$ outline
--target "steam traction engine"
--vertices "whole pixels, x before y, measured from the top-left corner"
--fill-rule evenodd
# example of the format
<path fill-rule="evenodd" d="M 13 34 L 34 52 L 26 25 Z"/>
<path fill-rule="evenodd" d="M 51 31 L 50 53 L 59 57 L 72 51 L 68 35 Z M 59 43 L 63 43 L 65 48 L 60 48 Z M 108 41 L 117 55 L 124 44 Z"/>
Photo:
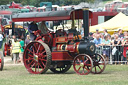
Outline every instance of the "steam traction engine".
<path fill-rule="evenodd" d="M 96 50 L 95 44 L 89 41 L 88 35 L 89 29 L 89 22 L 88 24 L 90 12 L 88 10 L 84 10 L 81 9 L 77 10 L 70 10 L 70 12 L 66 11 L 66 13 L 65 10 L 57 12 L 48 12 L 49 16 L 48 14 L 47 20 L 46 18 L 42 18 L 40 15 L 40 19 L 44 21 L 50 20 L 65 19 L 67 20 L 72 19 L 78 19 L 78 17 L 84 20 L 84 38 L 82 39 L 80 39 L 76 30 L 74 29 L 69 29 L 68 34 L 63 30 L 59 30 L 55 32 L 57 33 L 50 32 L 46 34 L 42 35 L 40 35 L 39 36 L 39 31 L 35 32 L 35 35 L 38 35 L 38 36 L 35 41 L 28 44 L 25 49 L 23 57 L 24 64 L 26 68 L 30 73 L 34 74 L 38 74 L 45 73 L 49 68 L 52 72 L 57 73 L 63 73 L 67 72 L 70 68 L 72 64 L 75 71 L 77 73 L 81 75 L 86 75 L 90 73 L 98 74 L 103 72 L 105 68 L 105 61 L 102 55 L 98 54 L 95 53 L 95 48 Z M 16 19 L 14 16 L 13 21 L 27 20 L 28 19 L 20 18 Z M 69 14 L 67 15 L 63 16 L 64 12 L 65 13 Z M 46 15 L 45 12 L 43 16 L 44 17 Z M 54 19 L 52 18 L 50 18 L 54 16 Z M 58 13 L 60 14 L 58 15 L 57 15 Z M 60 15 L 61 12 L 62 15 Z M 38 14 L 35 15 L 38 16 Z M 32 19 L 31 17 L 30 20 Z"/>

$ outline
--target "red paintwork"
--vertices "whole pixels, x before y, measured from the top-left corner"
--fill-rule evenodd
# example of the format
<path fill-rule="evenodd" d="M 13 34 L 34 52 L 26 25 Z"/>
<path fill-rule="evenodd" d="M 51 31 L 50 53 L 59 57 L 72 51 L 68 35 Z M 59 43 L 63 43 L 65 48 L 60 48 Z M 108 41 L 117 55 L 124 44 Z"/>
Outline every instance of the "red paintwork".
<path fill-rule="evenodd" d="M 65 36 L 63 37 L 56 37 L 56 43 L 67 43 L 68 42 L 68 38 Z"/>
<path fill-rule="evenodd" d="M 74 38 L 74 37 L 73 33 L 69 33 L 68 36 L 68 40 L 73 40 Z"/>
<path fill-rule="evenodd" d="M 12 21 L 15 22 L 28 21 L 48 21 L 61 20 L 67 20 L 71 17 L 69 16 L 66 16 L 62 17 L 43 17 L 31 18 L 13 18 Z"/>
<path fill-rule="evenodd" d="M 5 43 L 4 48 L 4 55 L 6 56 L 8 52 L 8 55 L 10 55 L 10 48 L 11 46 Z"/>
<path fill-rule="evenodd" d="M 0 62 L 1 64 L 1 60 L 0 58 Z"/>
<path fill-rule="evenodd" d="M 91 26 L 99 24 L 98 23 L 98 16 L 114 16 L 118 14 L 118 12 L 93 12 L 93 18 L 91 18 Z"/>
<path fill-rule="evenodd" d="M 19 6 L 22 4 L 18 4 L 13 1 L 12 4 L 10 4 L 9 8 L 19 8 L 20 9 L 24 7 Z"/>
<path fill-rule="evenodd" d="M 63 51 L 57 52 L 59 51 L 55 52 L 52 52 L 52 61 L 62 61 L 73 60 L 73 56 L 72 56 L 67 52 L 69 51 Z"/>

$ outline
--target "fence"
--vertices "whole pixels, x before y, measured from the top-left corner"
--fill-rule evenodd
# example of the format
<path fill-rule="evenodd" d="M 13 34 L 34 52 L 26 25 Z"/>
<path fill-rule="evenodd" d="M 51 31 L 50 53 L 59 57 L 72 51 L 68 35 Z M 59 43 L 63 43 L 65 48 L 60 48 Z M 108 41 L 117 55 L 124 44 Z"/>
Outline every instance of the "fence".
<path fill-rule="evenodd" d="M 128 56 L 128 51 L 127 53 L 128 48 L 127 50 L 128 46 L 120 46 L 122 45 L 114 46 L 110 45 L 108 46 L 100 46 L 96 48 L 96 53 L 102 54 L 105 58 L 107 63 L 110 64 L 127 64 Z"/>

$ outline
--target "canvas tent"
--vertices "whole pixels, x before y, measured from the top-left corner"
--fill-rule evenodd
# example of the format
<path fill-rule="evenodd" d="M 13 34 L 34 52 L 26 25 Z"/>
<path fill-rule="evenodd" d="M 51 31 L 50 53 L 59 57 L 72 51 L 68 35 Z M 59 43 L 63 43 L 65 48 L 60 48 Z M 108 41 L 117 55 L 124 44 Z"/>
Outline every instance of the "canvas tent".
<path fill-rule="evenodd" d="M 107 29 L 109 31 L 115 31 L 116 30 L 117 32 L 117 29 L 122 28 L 123 29 L 124 27 L 126 32 L 126 27 L 128 27 L 128 16 L 126 16 L 126 15 L 122 13 L 118 13 L 118 14 L 109 20 L 105 22 L 98 25 L 90 26 L 90 32 L 95 32 L 97 28 L 98 29 L 100 30 L 98 31 L 104 31 L 102 30 Z"/>

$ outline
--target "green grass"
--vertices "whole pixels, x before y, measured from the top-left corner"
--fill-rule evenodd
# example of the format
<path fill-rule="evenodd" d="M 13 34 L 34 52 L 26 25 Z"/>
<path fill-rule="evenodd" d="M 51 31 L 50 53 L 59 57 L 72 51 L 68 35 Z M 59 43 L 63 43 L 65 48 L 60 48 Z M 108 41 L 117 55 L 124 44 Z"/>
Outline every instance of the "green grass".
<path fill-rule="evenodd" d="M 38 75 L 29 74 L 26 70 L 24 66 L 20 65 L 12 66 L 7 66 L 6 64 L 3 71 L 0 71 L 0 85 L 128 85 L 128 65 L 107 65 L 107 66 L 104 72 L 101 74 L 96 75 L 92 74 L 82 76 L 75 73 L 72 67 L 67 73 L 63 74 L 55 74 L 50 71 L 47 71 L 46 74 L 42 74 Z"/>

